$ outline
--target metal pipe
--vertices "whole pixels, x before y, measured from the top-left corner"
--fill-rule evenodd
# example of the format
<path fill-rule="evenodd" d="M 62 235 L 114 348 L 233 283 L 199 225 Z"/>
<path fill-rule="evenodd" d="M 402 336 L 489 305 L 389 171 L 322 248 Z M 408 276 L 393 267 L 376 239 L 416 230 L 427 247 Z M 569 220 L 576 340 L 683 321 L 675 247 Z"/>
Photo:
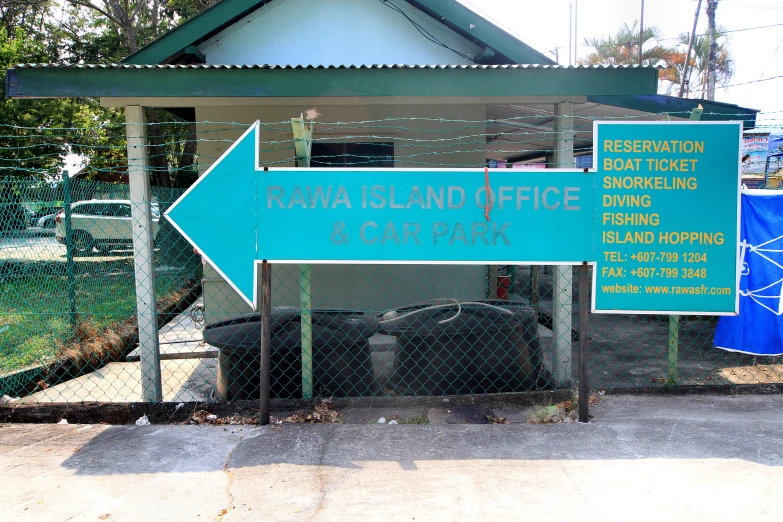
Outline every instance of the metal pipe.
<path fill-rule="evenodd" d="M 589 302 L 589 290 L 588 267 L 587 262 L 583 262 L 579 269 L 578 297 L 579 309 L 579 340 L 578 363 L 578 392 L 579 396 L 578 405 L 578 421 L 587 424 L 589 415 L 589 395 L 588 366 Z"/>
<path fill-rule="evenodd" d="M 639 65 L 642 66 L 643 64 L 643 42 L 644 20 L 644 0 L 641 0 L 640 28 L 639 43 Z"/>
<path fill-rule="evenodd" d="M 264 259 L 261 266 L 261 299 L 260 303 L 261 323 L 259 382 L 260 392 L 260 412 L 258 418 L 259 424 L 264 425 L 269 424 L 270 410 L 270 362 L 271 340 L 271 265 Z"/>
<path fill-rule="evenodd" d="M 573 4 L 569 4 L 569 57 L 568 66 L 572 65 L 572 48 L 573 20 Z"/>
<path fill-rule="evenodd" d="M 574 65 L 577 65 L 578 57 L 578 35 L 577 31 L 578 19 L 578 0 L 575 0 L 574 3 Z"/>

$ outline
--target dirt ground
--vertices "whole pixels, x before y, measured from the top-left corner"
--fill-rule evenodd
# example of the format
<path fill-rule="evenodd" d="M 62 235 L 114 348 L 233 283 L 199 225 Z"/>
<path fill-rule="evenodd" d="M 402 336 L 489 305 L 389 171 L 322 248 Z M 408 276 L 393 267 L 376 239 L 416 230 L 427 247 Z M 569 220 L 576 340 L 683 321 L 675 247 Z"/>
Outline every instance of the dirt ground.
<path fill-rule="evenodd" d="M 589 327 L 589 375 L 590 387 L 612 389 L 666 386 L 670 368 L 668 343 L 669 339 L 669 316 L 597 314 L 590 314 Z M 713 339 L 718 317 L 693 316 L 680 318 L 677 361 L 677 384 L 685 385 L 763 384 L 783 382 L 783 367 L 779 364 L 781 358 L 757 357 L 713 348 Z M 541 269 L 540 311 L 544 316 L 552 314 L 552 273 Z M 521 297 L 529 299 L 531 291 L 529 267 L 517 267 L 514 291 Z M 551 337 L 541 337 L 547 360 L 552 360 Z M 577 344 L 573 343 L 573 380 L 577 378 Z M 578 272 L 574 271 L 573 300 L 578 303 Z M 572 324 L 575 329 L 578 324 L 578 306 L 574 305 Z"/>

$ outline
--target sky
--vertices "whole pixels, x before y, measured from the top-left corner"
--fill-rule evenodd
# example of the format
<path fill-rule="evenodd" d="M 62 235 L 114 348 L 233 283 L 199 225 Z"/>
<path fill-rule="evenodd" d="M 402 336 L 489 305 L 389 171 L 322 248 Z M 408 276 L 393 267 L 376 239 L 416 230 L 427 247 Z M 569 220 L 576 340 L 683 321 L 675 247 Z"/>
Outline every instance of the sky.
<path fill-rule="evenodd" d="M 716 100 L 762 111 L 757 118 L 758 128 L 783 127 L 783 0 L 720 0 L 716 13 L 716 23 L 729 31 L 729 47 L 735 62 L 735 74 L 728 89 L 716 88 Z M 510 32 L 532 47 L 541 52 L 553 51 L 558 46 L 560 63 L 566 65 L 569 58 L 569 6 L 576 6 L 577 58 L 584 58 L 592 50 L 584 44 L 584 37 L 597 37 L 615 34 L 624 23 L 630 25 L 640 17 L 642 0 L 458 0 Z M 680 33 L 691 31 L 698 0 L 645 0 L 644 5 L 644 26 L 657 26 L 662 32 L 662 44 L 671 45 Z M 707 21 L 705 10 L 707 0 L 703 0 L 696 34 L 706 31 Z M 737 30 L 775 24 L 779 26 L 742 31 Z M 778 77 L 767 81 L 757 80 Z"/>

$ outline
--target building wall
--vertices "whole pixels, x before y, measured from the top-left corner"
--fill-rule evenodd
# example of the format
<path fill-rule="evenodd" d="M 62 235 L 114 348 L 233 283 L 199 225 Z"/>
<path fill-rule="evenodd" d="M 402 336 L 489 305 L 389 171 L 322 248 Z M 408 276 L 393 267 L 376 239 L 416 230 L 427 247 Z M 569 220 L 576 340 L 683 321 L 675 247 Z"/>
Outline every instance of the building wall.
<path fill-rule="evenodd" d="M 439 41 L 465 56 L 460 55 L 425 38 L 409 20 L 380 0 L 274 0 L 197 47 L 209 64 L 332 65 L 417 64 L 421 65 L 474 63 L 471 59 L 481 52 L 480 48 L 451 31 L 403 1 L 393 3 Z"/>
<path fill-rule="evenodd" d="M 486 158 L 483 141 L 484 123 L 471 124 L 439 121 L 438 119 L 483 122 L 485 118 L 484 105 L 343 106 L 322 106 L 303 105 L 283 107 L 197 107 L 196 119 L 200 122 L 238 122 L 250 125 L 257 119 L 262 121 L 260 161 L 262 165 L 293 167 L 293 148 L 290 118 L 314 108 L 319 113 L 314 130 L 314 141 L 326 137 L 344 141 L 368 141 L 371 134 L 378 141 L 394 141 L 397 167 L 419 167 L 436 166 L 471 167 L 484 166 Z M 479 299 L 487 296 L 486 266 L 385 265 L 315 265 L 312 269 L 311 291 L 313 308 L 344 308 L 379 311 L 429 299 L 445 297 Z M 207 266 L 205 270 L 204 295 L 207 324 L 253 311 L 214 270 Z M 199 166 L 204 169 L 223 153 L 247 127 L 222 123 L 199 123 L 199 136 L 207 139 L 199 142 Z M 299 270 L 297 265 L 274 265 L 273 270 L 273 306 L 299 306 Z M 359 126 L 334 125 L 335 122 L 356 122 L 410 117 L 427 118 L 431 120 L 366 123 Z M 435 148 L 414 140 L 432 140 L 435 135 L 440 141 Z M 209 209 L 215 212 L 232 212 L 230 208 Z M 353 140 L 347 136 L 362 136 Z M 306 241 L 306 230 L 301 240 Z"/>

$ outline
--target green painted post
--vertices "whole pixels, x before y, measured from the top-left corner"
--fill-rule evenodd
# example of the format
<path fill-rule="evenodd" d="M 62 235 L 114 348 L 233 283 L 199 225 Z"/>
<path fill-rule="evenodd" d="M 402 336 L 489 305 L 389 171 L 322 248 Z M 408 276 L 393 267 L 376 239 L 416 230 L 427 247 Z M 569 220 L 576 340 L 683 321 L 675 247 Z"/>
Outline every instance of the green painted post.
<path fill-rule="evenodd" d="M 668 350 L 668 359 L 667 386 L 673 387 L 677 385 L 678 379 L 679 326 L 679 316 L 669 315 Z M 699 104 L 697 108 L 692 110 L 689 121 L 699 121 L 703 112 L 703 107 Z"/>
<path fill-rule="evenodd" d="M 299 266 L 300 272 L 300 313 L 301 329 L 300 327 L 302 353 L 301 357 L 302 369 L 302 398 L 307 399 L 313 399 L 313 365 L 312 342 L 312 309 L 311 286 L 311 265 L 304 264 Z M 303 115 L 291 119 L 295 147 L 296 161 L 297 167 L 309 167 L 312 139 L 312 124 L 305 125 Z"/>
<path fill-rule="evenodd" d="M 516 265 L 513 265 L 508 268 L 509 286 L 509 293 L 510 295 L 513 291 L 515 287 L 516 279 Z"/>
<path fill-rule="evenodd" d="M 668 351 L 668 366 L 667 385 L 672 387 L 677 385 L 678 375 L 678 347 L 679 325 L 679 316 L 675 315 L 670 315 L 669 320 Z"/>
<path fill-rule="evenodd" d="M 311 399 L 313 396 L 313 365 L 312 342 L 312 322 L 311 299 L 311 265 L 307 264 L 299 265 L 300 273 L 300 299 L 301 309 L 300 313 L 301 321 L 302 370 L 302 395 L 304 399 Z"/>
<path fill-rule="evenodd" d="M 75 280 L 72 241 L 71 202 L 71 196 L 70 177 L 68 171 L 64 170 L 62 174 L 63 180 L 63 194 L 64 208 L 65 230 L 66 258 L 67 283 L 68 291 L 69 315 L 71 328 L 74 332 L 76 327 Z"/>

